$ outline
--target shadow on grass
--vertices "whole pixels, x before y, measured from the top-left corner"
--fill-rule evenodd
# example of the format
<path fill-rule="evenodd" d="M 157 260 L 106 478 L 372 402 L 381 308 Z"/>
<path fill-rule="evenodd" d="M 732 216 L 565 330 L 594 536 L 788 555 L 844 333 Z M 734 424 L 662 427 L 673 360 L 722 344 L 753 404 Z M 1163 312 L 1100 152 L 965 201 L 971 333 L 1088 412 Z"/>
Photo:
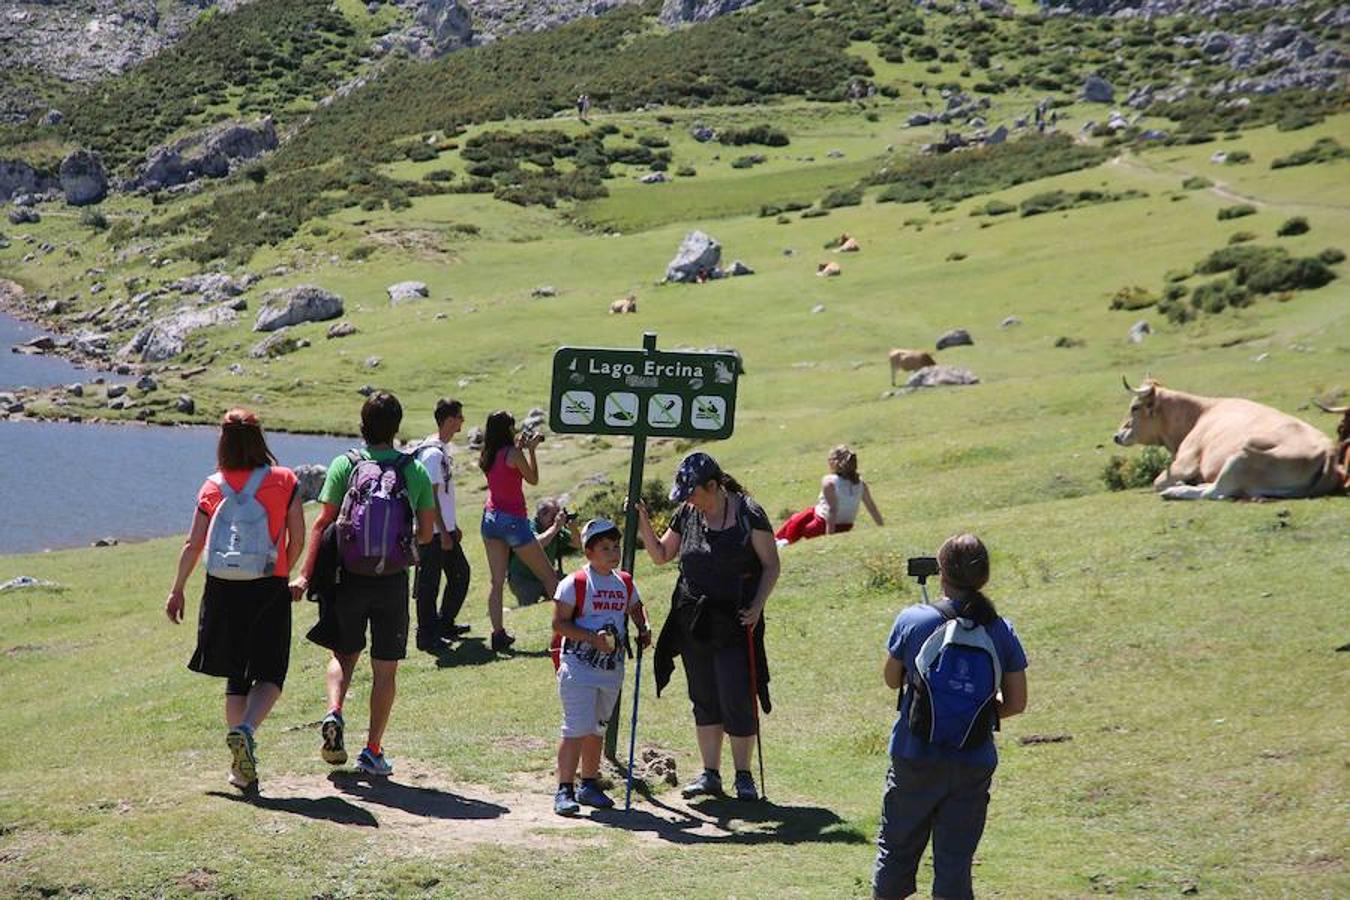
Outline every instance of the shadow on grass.
<path fill-rule="evenodd" d="M 437 656 L 436 662 L 437 668 L 448 668 L 485 665 L 503 659 L 514 657 L 544 657 L 549 655 L 549 650 L 520 650 L 514 648 L 499 652 L 493 651 L 482 637 L 463 639 L 442 649 Z"/>
<path fill-rule="evenodd" d="M 269 797 L 265 795 L 229 793 L 218 791 L 207 791 L 208 796 L 239 802 L 263 809 L 346 825 L 354 825 L 364 827 L 379 827 L 378 821 L 369 811 L 338 797 L 307 798 L 303 797 Z"/>
<path fill-rule="evenodd" d="M 458 795 L 433 788 L 406 785 L 384 778 L 369 776 L 358 772 L 335 771 L 327 779 L 342 792 L 363 801 L 401 810 L 413 815 L 447 820 L 494 819 L 509 813 L 510 809 L 499 804 Z"/>
<path fill-rule="evenodd" d="M 820 807 L 781 806 L 765 801 L 750 803 L 731 800 L 709 800 L 690 806 L 699 816 L 671 806 L 647 794 L 647 802 L 675 817 L 673 821 L 638 808 L 625 813 L 621 808 L 591 811 L 590 819 L 623 830 L 652 833 L 657 837 L 675 844 L 775 844 L 790 845 L 810 843 L 868 844 L 870 840 L 831 811 Z M 718 830 L 717 834 L 701 833 L 709 824 Z"/>

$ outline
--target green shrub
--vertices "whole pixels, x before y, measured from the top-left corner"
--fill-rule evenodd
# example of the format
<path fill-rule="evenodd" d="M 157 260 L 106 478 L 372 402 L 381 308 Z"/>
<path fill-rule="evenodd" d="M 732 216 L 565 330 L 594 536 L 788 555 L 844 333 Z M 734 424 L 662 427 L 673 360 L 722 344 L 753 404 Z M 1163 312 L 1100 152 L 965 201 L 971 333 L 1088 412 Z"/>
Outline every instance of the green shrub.
<path fill-rule="evenodd" d="M 433 160 L 437 158 L 439 154 L 435 147 L 422 142 L 417 142 L 408 146 L 405 150 L 405 154 L 408 159 L 415 162 L 421 162 Z"/>
<path fill-rule="evenodd" d="M 1257 239 L 1257 235 L 1253 232 L 1247 231 L 1239 231 L 1231 234 L 1228 240 L 1229 245 L 1236 245 L 1252 241 Z"/>
<path fill-rule="evenodd" d="M 1213 252 L 1193 268 L 1197 274 L 1215 274 L 1237 270 L 1239 282 L 1245 280 L 1247 272 L 1277 259 L 1287 258 L 1287 252 L 1281 248 L 1238 245 L 1224 248 Z"/>
<path fill-rule="evenodd" d="M 1158 297 L 1143 287 L 1137 286 L 1127 286 L 1119 289 L 1112 297 L 1110 304 L 1110 309 L 1117 310 L 1137 310 L 1152 307 L 1158 302 Z"/>
<path fill-rule="evenodd" d="M 1189 278 L 1193 273 L 1193 269 L 1170 269 L 1164 276 L 1164 281 L 1170 283 L 1182 282 Z"/>
<path fill-rule="evenodd" d="M 347 259 L 354 261 L 361 261 L 366 259 L 373 255 L 376 250 L 375 245 L 365 244 L 359 244 L 347 253 Z"/>
<path fill-rule="evenodd" d="M 676 171 L 676 175 L 682 177 L 694 177 L 697 175 L 697 171 L 695 167 L 687 165 L 682 165 Z"/>
<path fill-rule="evenodd" d="M 751 144 L 775 147 L 789 146 L 790 141 L 789 136 L 782 130 L 765 123 L 761 123 L 745 128 L 730 128 L 719 132 L 718 139 L 719 143 L 732 146 L 741 146 Z"/>
<path fill-rule="evenodd" d="M 1264 294 L 1305 289 L 1317 289 L 1335 279 L 1335 274 L 1319 257 L 1306 257 L 1297 259 L 1276 259 L 1253 269 L 1246 274 L 1245 284 L 1252 292 Z"/>
<path fill-rule="evenodd" d="M 1245 288 L 1230 279 L 1219 279 L 1196 287 L 1191 294 L 1190 305 L 1194 309 L 1216 314 L 1229 307 L 1240 307 L 1250 305 L 1250 296 Z"/>
<path fill-rule="evenodd" d="M 1162 300 L 1171 302 L 1180 300 L 1186 296 L 1189 292 L 1189 287 L 1181 283 L 1171 283 L 1165 287 Z"/>
<path fill-rule="evenodd" d="M 665 148 L 670 146 L 670 141 L 664 137 L 652 135 L 643 135 L 638 137 L 638 143 L 643 146 L 651 148 Z"/>
<path fill-rule="evenodd" d="M 862 188 L 855 188 L 849 189 L 838 189 L 827 194 L 820 202 L 820 206 L 825 209 L 831 209 L 850 206 L 861 206 L 863 195 Z"/>
<path fill-rule="evenodd" d="M 1230 220 L 1255 214 L 1258 211 L 1254 205 L 1244 203 L 1231 206 L 1220 209 L 1217 214 L 1217 219 L 1220 221 Z"/>
<path fill-rule="evenodd" d="M 764 218 L 777 216 L 782 214 L 783 210 L 780 206 L 765 204 L 760 207 L 759 216 Z"/>
<path fill-rule="evenodd" d="M 1329 247 L 1318 254 L 1318 259 L 1327 265 L 1334 265 L 1344 261 L 1346 258 L 1346 253 L 1339 248 Z"/>
<path fill-rule="evenodd" d="M 267 178 L 268 171 L 265 165 L 259 163 L 247 167 L 244 171 L 245 177 L 256 185 L 264 184 Z"/>
<path fill-rule="evenodd" d="M 423 175 L 423 180 L 430 182 L 442 183 L 451 181 L 457 176 L 454 171 L 446 169 L 437 169 L 428 172 Z"/>
<path fill-rule="evenodd" d="M 746 169 L 765 162 L 766 158 L 762 155 L 758 154 L 739 156 L 731 161 L 730 166 L 736 169 Z"/>
<path fill-rule="evenodd" d="M 480 234 L 481 230 L 479 226 L 473 223 L 453 223 L 448 226 L 447 230 L 452 234 L 457 234 L 471 236 L 476 236 Z"/>
<path fill-rule="evenodd" d="M 984 214 L 991 216 L 1005 215 L 1016 211 L 1018 207 L 1013 204 L 997 199 L 989 201 L 981 208 Z"/>
<path fill-rule="evenodd" d="M 1061 209 L 1072 204 L 1071 196 L 1064 190 L 1055 190 L 1036 194 L 1020 202 L 1020 216 L 1027 217 L 1042 214 Z"/>
<path fill-rule="evenodd" d="M 1310 226 L 1306 217 L 1296 216 L 1287 220 L 1278 227 L 1276 234 L 1280 237 L 1301 235 L 1310 231 Z"/>
<path fill-rule="evenodd" d="M 90 208 L 84 210 L 80 218 L 80 224 L 95 231 L 106 231 L 109 227 L 109 223 L 105 215 L 100 211 Z"/>
<path fill-rule="evenodd" d="M 1182 188 L 1186 190 L 1200 190 L 1207 189 L 1213 186 L 1213 182 L 1209 179 L 1203 176 L 1196 175 L 1188 177 L 1182 182 Z"/>
<path fill-rule="evenodd" d="M 812 218 L 824 217 L 829 215 L 829 210 L 825 209 L 818 208 L 814 209 L 809 209 L 801 213 L 801 218 L 805 219 Z"/>
<path fill-rule="evenodd" d="M 1139 453 L 1126 457 L 1113 455 L 1108 461 L 1102 473 L 1103 482 L 1110 491 L 1120 491 L 1129 489 L 1151 487 L 1155 479 L 1170 465 L 1171 456 L 1166 449 L 1160 446 L 1144 446 Z"/>
<path fill-rule="evenodd" d="M 1327 137 L 1318 140 L 1310 147 L 1272 161 L 1271 168 L 1276 169 L 1328 162 L 1345 157 L 1350 151 L 1340 145 L 1335 138 Z"/>
<path fill-rule="evenodd" d="M 1237 165 L 1250 163 L 1252 159 L 1250 152 L 1243 150 L 1231 150 L 1226 153 L 1224 161 L 1225 165 Z"/>

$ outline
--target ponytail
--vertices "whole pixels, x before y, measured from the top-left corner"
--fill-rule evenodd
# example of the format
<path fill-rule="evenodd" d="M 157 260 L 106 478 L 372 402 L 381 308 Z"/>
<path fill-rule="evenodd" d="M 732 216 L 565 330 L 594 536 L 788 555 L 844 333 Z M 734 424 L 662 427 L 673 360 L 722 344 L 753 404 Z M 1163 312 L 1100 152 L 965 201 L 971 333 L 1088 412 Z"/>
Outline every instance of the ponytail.
<path fill-rule="evenodd" d="M 858 471 L 858 461 L 857 454 L 846 445 L 839 445 L 832 449 L 828 457 L 828 462 L 837 475 L 855 485 L 861 480 Z"/>
<path fill-rule="evenodd" d="M 718 477 L 717 480 L 721 487 L 729 492 L 744 495 L 748 493 L 744 487 L 732 476 L 722 471 Z"/>
<path fill-rule="evenodd" d="M 997 617 L 997 610 L 993 603 L 981 590 L 989 580 L 990 565 L 988 551 L 977 537 L 968 533 L 954 536 L 945 541 L 938 552 L 938 562 L 941 575 L 946 585 L 958 590 L 963 601 L 976 621 L 985 623 Z"/>

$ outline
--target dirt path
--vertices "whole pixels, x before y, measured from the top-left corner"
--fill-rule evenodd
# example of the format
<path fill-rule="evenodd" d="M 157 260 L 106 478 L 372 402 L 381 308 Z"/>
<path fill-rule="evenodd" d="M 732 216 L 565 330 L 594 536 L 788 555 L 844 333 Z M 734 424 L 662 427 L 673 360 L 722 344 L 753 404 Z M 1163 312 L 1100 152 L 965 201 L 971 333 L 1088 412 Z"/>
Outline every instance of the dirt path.
<path fill-rule="evenodd" d="M 618 829 L 655 844 L 794 842 L 798 840 L 866 840 L 846 827 L 836 814 L 822 808 L 781 806 L 768 802 L 742 803 L 732 800 L 703 800 L 690 805 L 674 791 L 648 798 L 635 795 L 631 812 L 622 810 L 623 783 L 610 792 L 619 808 L 607 811 L 585 809 L 578 818 L 563 818 L 553 814 L 551 786 L 536 779 L 504 791 L 477 785 L 452 784 L 420 764 L 401 762 L 399 772 L 390 779 L 373 778 L 348 770 L 313 776 L 280 776 L 266 780 L 260 796 L 246 798 L 224 785 L 205 793 L 223 801 L 246 802 L 262 810 L 332 823 L 335 828 L 368 829 L 384 838 L 397 838 L 388 846 L 443 850 L 478 843 L 543 848 L 574 842 L 580 837 L 602 841 Z"/>
<path fill-rule="evenodd" d="M 1210 193 L 1229 201 L 1247 203 L 1260 206 L 1325 209 L 1341 211 L 1350 210 L 1350 205 L 1327 203 L 1278 201 L 1241 193 L 1233 190 L 1223 182 L 1215 180 L 1213 185 L 1208 189 Z M 1139 173 L 1154 176 L 1176 175 L 1179 179 L 1202 173 L 1152 166 L 1130 157 L 1119 155 L 1109 161 L 1110 165 L 1132 170 Z"/>

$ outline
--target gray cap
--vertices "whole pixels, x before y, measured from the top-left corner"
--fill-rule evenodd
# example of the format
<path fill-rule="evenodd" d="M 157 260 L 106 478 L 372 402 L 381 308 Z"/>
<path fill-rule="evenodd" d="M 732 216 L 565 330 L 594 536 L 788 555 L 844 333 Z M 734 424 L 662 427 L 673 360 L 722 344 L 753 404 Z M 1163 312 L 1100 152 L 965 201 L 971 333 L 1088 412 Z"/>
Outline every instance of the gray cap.
<path fill-rule="evenodd" d="M 593 539 L 613 532 L 616 538 L 620 537 L 620 533 L 616 524 L 607 518 L 599 517 L 589 520 L 583 527 L 581 535 L 583 546 L 588 548 Z"/>

